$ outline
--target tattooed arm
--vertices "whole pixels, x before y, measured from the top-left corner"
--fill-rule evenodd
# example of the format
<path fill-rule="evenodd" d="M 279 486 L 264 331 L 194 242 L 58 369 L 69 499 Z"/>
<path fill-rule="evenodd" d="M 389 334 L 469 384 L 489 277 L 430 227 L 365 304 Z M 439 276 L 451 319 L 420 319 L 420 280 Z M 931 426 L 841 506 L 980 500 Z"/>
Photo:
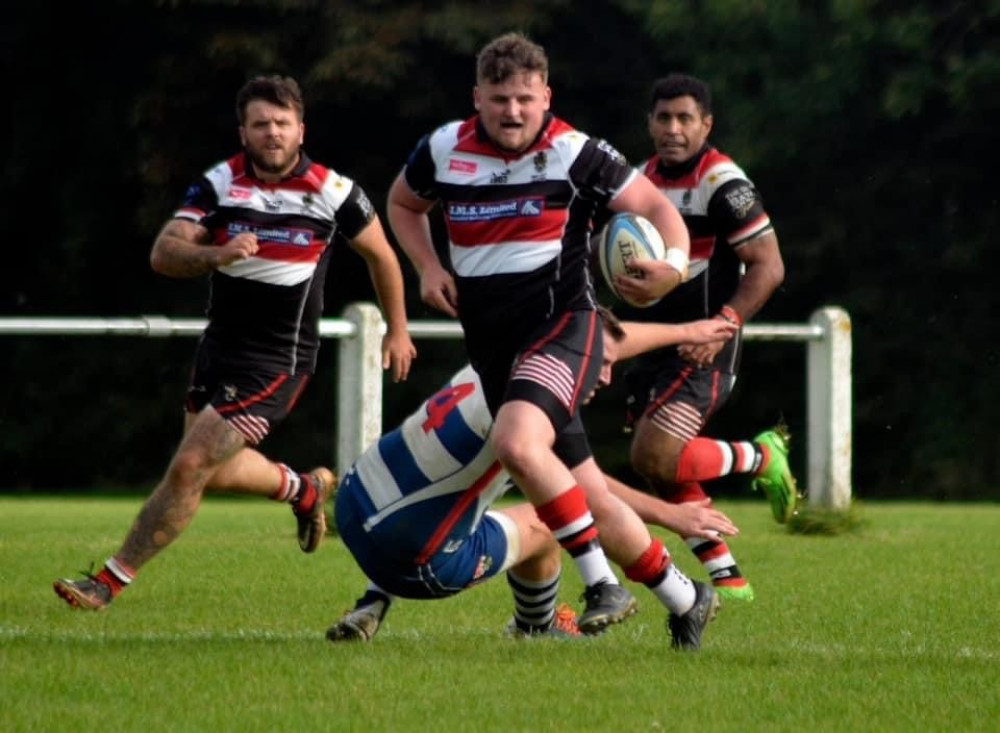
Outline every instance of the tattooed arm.
<path fill-rule="evenodd" d="M 199 224 L 183 219 L 172 219 L 166 223 L 154 241 L 150 257 L 151 265 L 155 272 L 171 277 L 184 278 L 200 276 L 220 267 L 251 257 L 259 250 L 256 235 L 246 232 L 237 235 L 224 244 L 216 246 L 211 244 L 208 230 Z"/>

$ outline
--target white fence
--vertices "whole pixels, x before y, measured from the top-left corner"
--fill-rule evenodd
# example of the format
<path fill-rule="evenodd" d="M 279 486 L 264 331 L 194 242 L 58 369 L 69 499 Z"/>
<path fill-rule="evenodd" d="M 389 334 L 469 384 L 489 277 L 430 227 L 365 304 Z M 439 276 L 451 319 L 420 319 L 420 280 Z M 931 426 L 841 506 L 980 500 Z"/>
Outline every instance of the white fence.
<path fill-rule="evenodd" d="M 813 313 L 808 324 L 748 324 L 745 329 L 746 339 L 765 341 L 803 341 L 807 343 L 807 486 L 810 506 L 845 511 L 851 499 L 852 425 L 852 345 L 850 316 L 840 307 L 825 307 Z M 344 475 L 355 457 L 382 434 L 382 373 L 380 344 L 385 325 L 378 308 L 369 303 L 355 303 L 345 309 L 340 319 L 321 319 L 320 336 L 339 339 L 338 373 L 337 458 L 338 475 Z M 133 318 L 0 318 L 0 335 L 109 335 L 162 337 L 199 335 L 206 324 L 203 319 L 171 319 L 156 315 Z M 456 321 L 410 321 L 409 330 L 414 339 L 443 338 L 461 338 L 462 330 Z"/>

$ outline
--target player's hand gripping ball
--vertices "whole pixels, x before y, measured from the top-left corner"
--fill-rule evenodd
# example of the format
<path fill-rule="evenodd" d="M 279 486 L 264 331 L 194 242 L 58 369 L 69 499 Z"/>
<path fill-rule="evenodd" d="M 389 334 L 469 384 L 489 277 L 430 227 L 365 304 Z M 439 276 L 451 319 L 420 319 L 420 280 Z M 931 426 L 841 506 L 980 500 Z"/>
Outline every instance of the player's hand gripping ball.
<path fill-rule="evenodd" d="M 618 291 L 615 284 L 615 275 L 624 275 L 641 278 L 643 273 L 629 264 L 634 260 L 664 260 L 666 256 L 666 248 L 660 234 L 650 221 L 641 216 L 629 213 L 618 213 L 611 218 L 599 237 L 599 246 L 598 257 L 603 277 L 613 294 L 621 300 L 635 307 L 649 307 L 659 300 L 639 303 L 631 300 Z"/>

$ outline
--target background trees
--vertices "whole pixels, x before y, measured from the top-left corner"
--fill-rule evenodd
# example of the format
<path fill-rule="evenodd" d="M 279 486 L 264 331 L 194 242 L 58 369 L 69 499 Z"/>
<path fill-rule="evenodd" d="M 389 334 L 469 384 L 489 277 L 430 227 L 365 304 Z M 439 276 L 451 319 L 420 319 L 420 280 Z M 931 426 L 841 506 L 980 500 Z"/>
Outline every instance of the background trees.
<path fill-rule="evenodd" d="M 6 253 L 0 273 L 0 315 L 202 315 L 205 281 L 173 281 L 153 275 L 147 261 L 150 242 L 190 180 L 237 148 L 232 98 L 249 73 L 272 70 L 297 76 L 307 95 L 307 151 L 358 180 L 381 207 L 387 186 L 418 137 L 445 120 L 470 115 L 475 50 L 496 32 L 521 28 L 548 48 L 555 110 L 585 131 L 608 138 L 635 161 L 648 155 L 644 115 L 651 80 L 673 69 L 695 73 L 711 82 L 716 99 L 716 143 L 742 163 L 766 196 L 789 265 L 786 284 L 757 320 L 802 321 L 820 304 L 842 304 L 853 316 L 855 344 L 855 489 L 860 496 L 924 495 L 942 498 L 997 498 L 1000 485 L 1000 432 L 996 427 L 1000 328 L 997 324 L 997 196 L 985 175 L 1000 102 L 998 4 L 830 0 L 825 3 L 639 0 L 592 2 L 322 2 L 311 0 L 120 2 L 65 6 L 48 1 L 21 6 L 0 31 L 8 82 L 7 149 L 0 192 Z M 193 344 L 186 340 L 1 338 L 0 487 L 15 489 L 149 484 L 157 475 L 179 435 L 179 401 Z M 794 346 L 750 345 L 737 395 L 714 425 L 719 435 L 744 436 L 780 416 L 803 429 L 802 351 Z M 316 379 L 309 400 L 267 447 L 306 467 L 329 454 L 333 441 L 333 379 Z M 412 383 L 387 388 L 387 421 L 396 420 L 462 359 L 458 343 L 424 343 Z M 594 406 L 591 424 L 602 461 L 622 467 L 628 445 L 618 432 L 619 407 L 614 389 Z M 344 248 L 328 283 L 328 315 L 370 294 L 361 260 Z M 413 318 L 437 317 L 418 302 L 413 287 L 410 301 Z M 335 369 L 334 348 L 326 348 L 320 369 Z"/>

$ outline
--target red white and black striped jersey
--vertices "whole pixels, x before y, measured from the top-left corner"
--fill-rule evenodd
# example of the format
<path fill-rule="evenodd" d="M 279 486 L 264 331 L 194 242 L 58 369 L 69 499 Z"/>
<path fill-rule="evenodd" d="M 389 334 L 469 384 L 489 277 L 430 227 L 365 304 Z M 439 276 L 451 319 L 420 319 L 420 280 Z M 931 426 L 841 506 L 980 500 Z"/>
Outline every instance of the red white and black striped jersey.
<path fill-rule="evenodd" d="M 689 274 L 693 277 L 705 269 L 717 243 L 726 243 L 735 249 L 751 239 L 772 228 L 771 223 L 759 194 L 742 169 L 727 156 L 710 145 L 692 160 L 677 167 L 664 167 L 657 155 L 650 158 L 643 167 L 643 172 L 671 201 L 682 215 L 689 231 L 691 243 Z"/>
<path fill-rule="evenodd" d="M 441 202 L 449 241 L 449 253 L 459 295 L 459 312 L 467 336 L 502 325 L 506 331 L 534 326 L 551 315 L 577 306 L 581 299 L 594 300 L 587 267 L 588 237 L 593 211 L 618 195 L 638 174 L 615 149 L 604 141 L 590 137 L 549 114 L 536 141 L 517 155 L 503 152 L 492 145 L 477 117 L 448 123 L 422 139 L 407 161 L 404 176 L 411 189 L 421 197 Z"/>
<path fill-rule="evenodd" d="M 318 323 L 323 307 L 323 290 L 331 240 L 336 231 L 351 240 L 375 217 L 375 210 L 362 189 L 350 179 L 308 159 L 303 152 L 296 170 L 276 184 L 266 183 L 256 178 L 244 152 L 207 170 L 203 178 L 189 188 L 175 217 L 195 221 L 208 229 L 213 243 L 222 244 L 244 231 L 256 234 L 260 249 L 255 255 L 212 272 L 206 337 L 223 363 L 234 366 L 255 366 L 291 373 L 313 370 L 319 343 Z"/>
<path fill-rule="evenodd" d="M 758 191 L 740 167 L 730 158 L 707 144 L 698 155 L 681 165 L 667 167 L 654 155 L 640 169 L 671 201 L 682 215 L 689 232 L 691 244 L 689 279 L 653 306 L 646 308 L 615 307 L 622 318 L 675 323 L 713 316 L 732 295 L 739 281 L 740 263 L 734 251 L 755 237 L 773 228 Z"/>

